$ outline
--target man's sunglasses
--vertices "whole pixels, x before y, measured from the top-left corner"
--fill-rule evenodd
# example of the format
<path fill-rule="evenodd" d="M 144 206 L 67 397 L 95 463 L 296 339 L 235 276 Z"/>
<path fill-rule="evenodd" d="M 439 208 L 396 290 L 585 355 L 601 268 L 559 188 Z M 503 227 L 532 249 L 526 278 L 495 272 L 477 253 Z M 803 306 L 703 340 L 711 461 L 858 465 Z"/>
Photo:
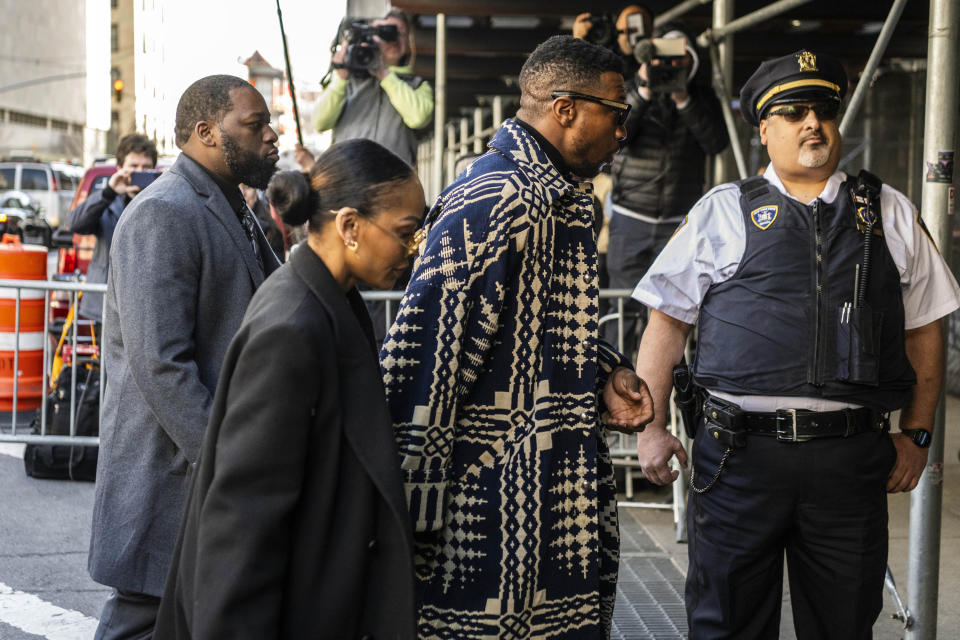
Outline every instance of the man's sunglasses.
<path fill-rule="evenodd" d="M 550 94 L 553 99 L 564 97 L 580 100 L 588 101 L 603 105 L 615 111 L 617 124 L 619 126 L 623 126 L 631 109 L 630 104 L 570 91 L 555 91 Z"/>
<path fill-rule="evenodd" d="M 838 102 L 830 101 L 828 102 L 821 102 L 810 105 L 800 104 L 788 104 L 770 111 L 766 116 L 780 116 L 789 123 L 797 123 L 803 121 L 807 116 L 810 110 L 813 110 L 819 121 L 831 121 L 837 118 L 840 106 Z"/>

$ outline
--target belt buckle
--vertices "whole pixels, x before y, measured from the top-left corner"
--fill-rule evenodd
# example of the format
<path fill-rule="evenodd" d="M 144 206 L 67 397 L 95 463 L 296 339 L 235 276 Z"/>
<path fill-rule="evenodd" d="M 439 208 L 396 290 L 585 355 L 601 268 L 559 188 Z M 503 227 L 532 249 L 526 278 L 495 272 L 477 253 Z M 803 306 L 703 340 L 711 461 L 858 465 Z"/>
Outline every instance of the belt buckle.
<path fill-rule="evenodd" d="M 797 430 L 797 409 L 778 409 L 776 413 L 777 427 L 776 436 L 778 441 L 789 442 L 799 442 Z M 785 429 L 783 423 L 784 420 L 788 421 Z"/>

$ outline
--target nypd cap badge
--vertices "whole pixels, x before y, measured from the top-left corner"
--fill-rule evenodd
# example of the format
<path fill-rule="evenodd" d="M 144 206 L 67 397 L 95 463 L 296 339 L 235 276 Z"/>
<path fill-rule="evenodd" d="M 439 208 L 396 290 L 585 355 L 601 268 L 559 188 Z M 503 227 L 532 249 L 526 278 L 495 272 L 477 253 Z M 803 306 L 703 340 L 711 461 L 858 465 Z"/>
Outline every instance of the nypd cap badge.
<path fill-rule="evenodd" d="M 754 209 L 751 213 L 751 217 L 753 224 L 762 230 L 765 230 L 771 226 L 777 217 L 778 211 L 778 205 L 769 205 Z"/>

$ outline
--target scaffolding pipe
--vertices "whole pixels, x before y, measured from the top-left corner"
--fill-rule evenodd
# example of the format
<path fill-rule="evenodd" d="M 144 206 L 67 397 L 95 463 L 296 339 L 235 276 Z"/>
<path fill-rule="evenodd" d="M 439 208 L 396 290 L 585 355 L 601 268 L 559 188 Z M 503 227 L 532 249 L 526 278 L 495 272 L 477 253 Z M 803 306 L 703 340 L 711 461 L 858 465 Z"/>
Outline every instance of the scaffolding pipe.
<path fill-rule="evenodd" d="M 712 41 L 716 41 L 765 21 L 793 8 L 807 3 L 812 0 L 780 0 L 730 22 L 723 26 L 706 30 L 697 39 L 698 44 L 706 49 Z"/>
<path fill-rule="evenodd" d="M 435 76 L 434 97 L 435 101 L 434 116 L 434 123 L 432 189 L 431 199 L 436 198 L 443 189 L 444 129 L 446 117 L 446 15 L 440 12 L 436 17 L 435 54 Z"/>
<path fill-rule="evenodd" d="M 483 150 L 483 111 L 481 107 L 476 107 L 473 111 L 473 124 L 474 134 L 472 152 L 476 155 L 482 154 Z"/>
<path fill-rule="evenodd" d="M 747 179 L 747 170 L 737 131 L 729 93 L 722 72 L 717 44 L 710 43 L 710 50 L 713 72 L 714 88 L 721 102 L 722 110 L 730 141 L 730 146 L 733 152 L 740 179 Z"/>
<path fill-rule="evenodd" d="M 931 236 L 948 262 L 950 257 L 954 201 L 953 168 L 958 129 L 957 119 L 960 103 L 956 78 L 960 68 L 960 4 L 954 0 L 930 0 L 924 140 L 925 181 L 923 185 L 922 212 Z M 908 608 L 915 616 L 915 624 L 904 633 L 906 640 L 933 640 L 937 635 L 937 616 L 945 419 L 944 394 L 942 389 L 933 427 L 933 442 L 928 454 L 927 465 L 910 499 L 910 536 L 908 582 Z"/>
<path fill-rule="evenodd" d="M 442 191 L 445 186 L 455 178 L 456 143 L 457 128 L 452 122 L 447 125 L 446 131 L 447 135 L 447 145 L 445 153 L 446 163 L 446 172 L 444 180 L 441 184 L 439 190 Z"/>
<path fill-rule="evenodd" d="M 720 62 L 712 61 L 713 74 L 716 75 L 718 66 L 726 87 L 732 86 L 733 78 L 733 36 L 717 39 L 716 45 Z M 713 7 L 712 25 L 714 29 L 722 28 L 734 18 L 734 0 L 715 0 Z M 728 169 L 729 161 L 732 151 L 725 151 L 710 157 L 714 160 L 712 168 L 713 174 L 712 185 L 724 183 L 729 179 L 731 173 Z M 731 143 L 740 137 L 730 137 Z"/>
<path fill-rule="evenodd" d="M 493 119 L 492 123 L 492 127 L 494 131 L 498 130 L 503 121 L 503 98 L 499 94 L 493 97 L 492 110 L 492 115 Z"/>
<path fill-rule="evenodd" d="M 460 139 L 458 147 L 458 155 L 463 156 L 468 154 L 470 133 L 469 130 L 470 123 L 469 119 L 461 116 L 459 126 L 459 137 Z"/>
<path fill-rule="evenodd" d="M 895 0 L 889 12 L 855 90 L 850 100 L 839 128 L 841 138 L 846 136 L 855 119 L 865 97 L 867 89 L 872 85 L 874 75 L 880 63 L 906 4 L 907 0 Z"/>
<path fill-rule="evenodd" d="M 708 4 L 714 0 L 686 0 L 672 8 L 656 16 L 654 20 L 654 26 L 658 27 L 662 25 L 678 18 L 701 5 Z"/>

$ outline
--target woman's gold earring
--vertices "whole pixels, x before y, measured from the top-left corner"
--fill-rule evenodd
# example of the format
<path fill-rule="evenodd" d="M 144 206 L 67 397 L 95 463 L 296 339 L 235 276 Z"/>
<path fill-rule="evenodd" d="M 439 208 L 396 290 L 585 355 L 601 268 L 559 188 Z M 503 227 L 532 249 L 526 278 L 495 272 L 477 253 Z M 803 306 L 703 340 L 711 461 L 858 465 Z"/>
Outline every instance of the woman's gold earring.
<path fill-rule="evenodd" d="M 348 240 L 350 241 L 345 241 L 345 246 L 352 251 L 356 253 L 358 249 L 358 242 L 355 240 Z"/>

